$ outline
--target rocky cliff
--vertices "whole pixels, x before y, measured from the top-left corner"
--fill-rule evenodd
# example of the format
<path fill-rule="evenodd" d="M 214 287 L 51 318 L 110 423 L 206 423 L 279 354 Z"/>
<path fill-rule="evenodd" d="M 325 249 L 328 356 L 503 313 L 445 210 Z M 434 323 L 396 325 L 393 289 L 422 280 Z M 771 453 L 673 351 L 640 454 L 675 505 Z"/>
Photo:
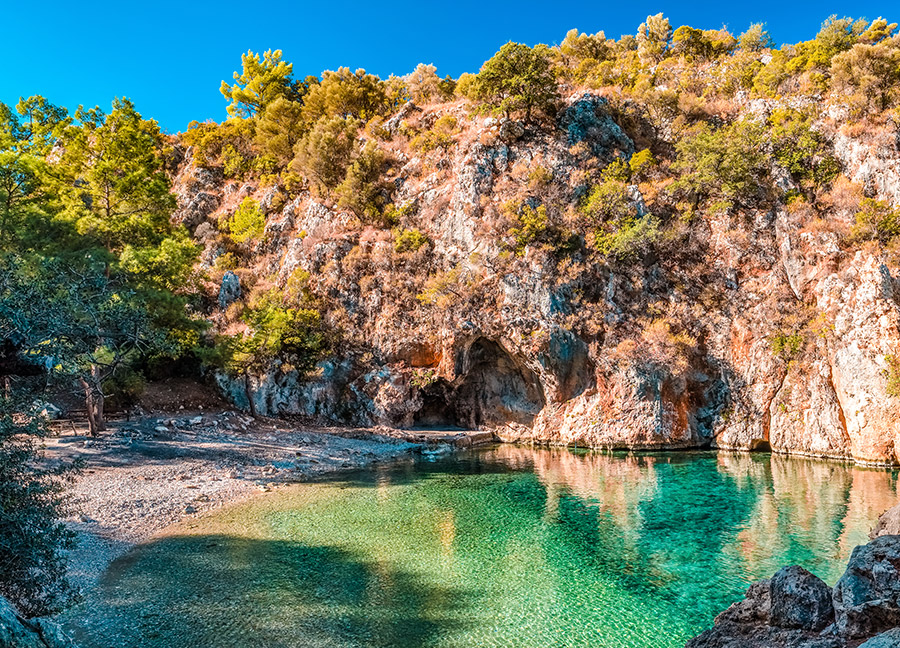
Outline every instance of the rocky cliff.
<path fill-rule="evenodd" d="M 701 218 L 686 216 L 685 206 L 666 197 L 666 180 L 628 185 L 630 209 L 648 225 L 654 214 L 667 213 L 667 229 L 652 245 L 624 258 L 601 257 L 584 246 L 515 244 L 522 210 L 548 206 L 549 222 L 571 223 L 589 187 L 584 179 L 643 147 L 650 127 L 595 92 L 576 92 L 564 101 L 552 123 L 531 124 L 473 115 L 462 101 L 419 107 L 409 104 L 380 127 L 379 146 L 391 157 L 390 198 L 399 215 L 392 228 L 372 226 L 305 189 L 291 193 L 257 179 L 226 179 L 220 170 L 196 164 L 192 148 L 176 144 L 173 176 L 179 201 L 178 217 L 204 248 L 202 259 L 209 276 L 210 318 L 219 330 L 229 330 L 228 306 L 262 286 L 284 286 L 300 269 L 339 337 L 330 357 L 310 376 L 278 363 L 243 380 L 218 374 L 219 387 L 238 405 L 246 407 L 249 392 L 259 413 L 292 414 L 357 425 L 482 427 L 494 429 L 503 439 L 612 448 L 680 448 L 704 446 L 749 450 L 763 449 L 876 464 L 897 464 L 897 401 L 888 393 L 893 357 L 900 348 L 900 318 L 893 258 L 881 245 L 851 242 L 847 234 L 866 195 L 900 205 L 898 131 L 889 123 L 878 138 L 841 129 L 840 117 L 821 112 L 816 125 L 842 169 L 833 189 L 814 203 L 783 200 L 727 208 Z M 265 234 L 245 252 L 246 261 L 225 266 L 220 225 L 248 195 L 257 200 L 266 217 Z M 410 143 L 410 133 L 425 132 L 447 115 L 457 124 L 450 146 L 418 151 Z M 762 119 L 778 107 L 777 102 L 744 101 L 734 108 L 748 119 Z M 767 177 L 787 195 L 802 188 L 775 164 Z M 399 233 L 413 230 L 428 238 L 425 244 L 410 250 L 398 243 Z"/>

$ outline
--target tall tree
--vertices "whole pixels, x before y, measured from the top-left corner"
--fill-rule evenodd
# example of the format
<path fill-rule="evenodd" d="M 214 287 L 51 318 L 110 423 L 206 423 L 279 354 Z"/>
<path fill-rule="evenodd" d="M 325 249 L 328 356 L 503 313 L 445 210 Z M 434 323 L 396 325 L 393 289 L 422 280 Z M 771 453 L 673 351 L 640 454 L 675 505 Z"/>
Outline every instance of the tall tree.
<path fill-rule="evenodd" d="M 261 56 L 251 51 L 242 55 L 242 71 L 233 73 L 234 85 L 223 81 L 219 90 L 231 102 L 227 109 L 230 115 L 251 118 L 260 115 L 266 107 L 281 96 L 296 102 L 303 95 L 303 84 L 298 83 L 292 79 L 292 64 L 282 60 L 282 50 L 268 50 Z"/>
<path fill-rule="evenodd" d="M 526 122 L 530 121 L 534 111 L 550 111 L 558 97 L 557 80 L 552 70 L 548 47 L 540 44 L 532 48 L 520 43 L 508 42 L 490 59 L 482 67 L 475 80 L 475 93 L 490 106 L 502 112 L 509 118 L 513 112 L 523 112 Z"/>
<path fill-rule="evenodd" d="M 47 156 L 56 142 L 59 134 L 70 122 L 67 111 L 51 104 L 42 97 L 36 96 L 20 100 L 14 109 L 0 102 L 0 248 L 10 243 L 14 229 L 25 221 L 29 213 L 46 208 L 46 203 L 53 197 L 47 174 L 48 169 Z"/>

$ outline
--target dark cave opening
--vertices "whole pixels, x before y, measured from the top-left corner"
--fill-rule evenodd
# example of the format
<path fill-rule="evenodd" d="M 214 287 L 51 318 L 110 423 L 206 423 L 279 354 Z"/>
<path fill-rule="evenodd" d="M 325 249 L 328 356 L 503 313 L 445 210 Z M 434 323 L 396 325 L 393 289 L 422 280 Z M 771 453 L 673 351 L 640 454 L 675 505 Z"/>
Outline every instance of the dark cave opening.
<path fill-rule="evenodd" d="M 770 442 L 764 439 L 754 439 L 750 441 L 749 451 L 752 452 L 770 453 L 772 450 Z"/>
<path fill-rule="evenodd" d="M 545 397 L 538 376 L 522 363 L 517 361 L 499 344 L 486 338 L 480 338 L 457 356 L 456 374 L 458 378 L 451 383 L 440 379 L 422 390 L 423 404 L 413 421 L 416 427 L 459 428 L 474 429 L 513 422 L 529 425 L 545 404 Z"/>

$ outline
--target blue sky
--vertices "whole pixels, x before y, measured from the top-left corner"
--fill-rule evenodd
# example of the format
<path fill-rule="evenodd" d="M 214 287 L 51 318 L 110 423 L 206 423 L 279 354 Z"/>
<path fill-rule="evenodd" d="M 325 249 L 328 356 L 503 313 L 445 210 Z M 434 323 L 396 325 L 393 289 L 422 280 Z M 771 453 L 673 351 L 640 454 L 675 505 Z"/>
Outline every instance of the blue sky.
<path fill-rule="evenodd" d="M 0 44 L 3 67 L 0 76 L 0 102 L 13 103 L 21 96 L 40 94 L 73 110 L 78 104 L 109 106 L 114 96 L 129 96 L 145 116 L 156 118 L 167 132 L 181 131 L 193 119 L 224 119 L 226 103 L 217 88 L 239 66 L 241 52 L 281 48 L 299 77 L 343 66 L 362 67 L 383 77 L 410 72 L 418 62 L 434 63 L 441 75 L 474 71 L 506 41 L 558 43 L 571 28 L 592 33 L 602 29 L 611 37 L 633 32 L 647 15 L 663 11 L 676 27 L 682 23 L 703 28 L 726 26 L 737 35 L 753 22 L 765 22 L 778 43 L 812 38 L 827 15 L 874 18 L 881 16 L 900 23 L 900 8 L 895 0 L 868 1 L 784 0 L 665 2 L 585 2 L 572 0 L 514 1 L 464 0 L 444 3 L 404 0 L 385 2 L 324 1 L 212 2 L 173 1 L 143 2 L 96 0 L 90 3 L 46 1 L 39 4 L 16 2 L 4 7 L 5 28 Z"/>

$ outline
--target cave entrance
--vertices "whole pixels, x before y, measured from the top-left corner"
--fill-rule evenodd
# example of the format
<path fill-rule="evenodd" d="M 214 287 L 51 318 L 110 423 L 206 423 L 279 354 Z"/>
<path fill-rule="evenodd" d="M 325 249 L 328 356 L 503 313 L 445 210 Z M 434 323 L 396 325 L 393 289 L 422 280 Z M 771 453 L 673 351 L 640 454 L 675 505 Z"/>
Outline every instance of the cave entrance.
<path fill-rule="evenodd" d="M 772 449 L 769 441 L 764 439 L 752 439 L 749 445 L 749 452 L 771 453 Z"/>
<path fill-rule="evenodd" d="M 415 418 L 415 426 L 449 427 L 473 429 L 512 422 L 529 425 L 545 404 L 545 398 L 537 375 L 512 356 L 499 344 L 486 338 L 479 338 L 458 357 L 456 371 L 458 378 L 452 383 L 440 380 L 423 390 L 423 405 Z"/>

